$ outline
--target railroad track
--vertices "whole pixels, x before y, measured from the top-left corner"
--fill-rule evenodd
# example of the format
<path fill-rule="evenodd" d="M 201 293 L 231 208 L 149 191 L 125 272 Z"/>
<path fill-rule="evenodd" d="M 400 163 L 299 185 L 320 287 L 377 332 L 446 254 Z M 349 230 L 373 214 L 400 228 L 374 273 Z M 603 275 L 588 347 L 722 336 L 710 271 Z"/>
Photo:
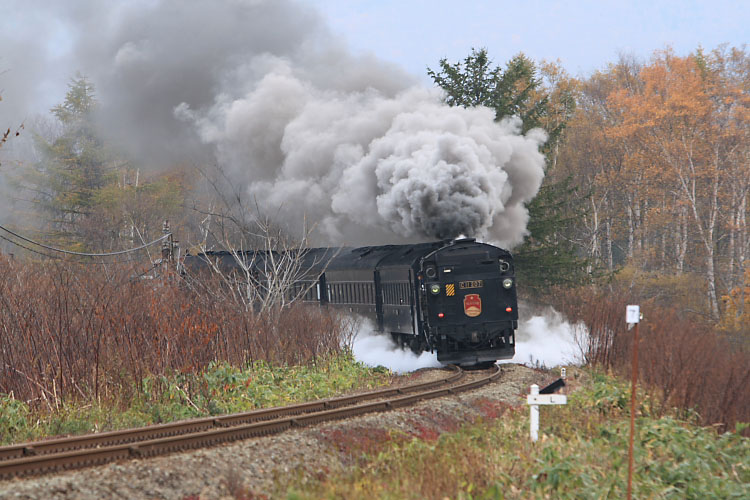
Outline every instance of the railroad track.
<path fill-rule="evenodd" d="M 453 373 L 444 379 L 401 387 L 387 389 L 293 405 L 222 416 L 203 418 L 132 429 L 26 443 L 0 447 L 0 480 L 97 465 L 120 460 L 152 456 L 278 433 L 293 428 L 316 424 L 321 422 L 407 406 L 423 400 L 445 396 L 483 386 L 500 377 L 500 367 L 496 366 L 491 374 L 469 382 L 462 382 L 465 372 L 457 367 L 452 367 Z"/>

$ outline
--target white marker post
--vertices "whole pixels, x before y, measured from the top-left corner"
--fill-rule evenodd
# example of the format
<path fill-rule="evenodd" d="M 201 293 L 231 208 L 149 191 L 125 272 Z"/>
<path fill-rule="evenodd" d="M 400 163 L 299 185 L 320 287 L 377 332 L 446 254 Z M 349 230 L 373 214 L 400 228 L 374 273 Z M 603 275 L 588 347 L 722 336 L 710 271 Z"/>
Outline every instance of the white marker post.
<path fill-rule="evenodd" d="M 567 398 L 565 395 L 553 394 L 539 394 L 539 386 L 535 384 L 531 386 L 530 393 L 527 397 L 527 404 L 530 405 L 530 436 L 532 441 L 535 442 L 538 440 L 539 421 L 539 405 L 562 405 L 567 403 Z"/>

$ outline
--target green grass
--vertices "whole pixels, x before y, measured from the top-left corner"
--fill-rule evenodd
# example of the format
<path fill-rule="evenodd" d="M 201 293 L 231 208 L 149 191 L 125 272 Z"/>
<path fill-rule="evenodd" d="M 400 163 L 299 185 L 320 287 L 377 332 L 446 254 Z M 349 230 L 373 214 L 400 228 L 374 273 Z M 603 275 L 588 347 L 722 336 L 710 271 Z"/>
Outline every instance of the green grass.
<path fill-rule="evenodd" d="M 35 412 L 29 405 L 6 394 L 0 394 L 0 445 L 39 439 L 51 436 L 106 431 L 173 421 L 182 419 L 247 411 L 254 409 L 283 405 L 335 396 L 349 391 L 375 388 L 391 382 L 392 374 L 383 368 L 370 368 L 354 360 L 350 353 L 310 366 L 271 366 L 260 361 L 243 368 L 234 367 L 226 363 L 212 363 L 202 372 L 194 374 L 174 373 L 169 376 L 145 377 L 139 390 L 133 387 L 120 388 L 119 399 L 105 402 L 74 401 L 57 408 L 38 407 Z"/>
<path fill-rule="evenodd" d="M 390 430 L 377 447 L 353 445 L 343 452 L 355 466 L 321 480 L 300 475 L 291 488 L 280 485 L 276 495 L 293 499 L 328 498 L 439 499 L 445 498 L 484 499 L 548 498 L 552 499 L 605 498 L 625 498 L 628 463 L 627 448 L 629 429 L 629 390 L 627 384 L 609 377 L 598 375 L 589 379 L 584 388 L 571 395 L 567 406 L 541 408 L 541 440 L 531 444 L 528 435 L 528 407 L 509 408 L 498 419 L 476 422 L 433 439 L 418 438 Z M 634 498 L 675 499 L 707 499 L 750 498 L 750 440 L 736 433 L 718 434 L 711 428 L 703 428 L 672 416 L 657 418 L 650 416 L 650 401 L 642 398 L 637 426 L 635 453 Z"/>

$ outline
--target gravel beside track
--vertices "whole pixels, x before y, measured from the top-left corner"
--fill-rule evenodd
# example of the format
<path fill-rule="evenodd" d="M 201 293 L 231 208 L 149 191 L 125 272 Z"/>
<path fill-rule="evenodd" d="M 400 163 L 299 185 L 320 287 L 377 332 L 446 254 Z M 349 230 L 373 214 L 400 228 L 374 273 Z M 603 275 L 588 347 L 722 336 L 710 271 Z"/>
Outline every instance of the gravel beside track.
<path fill-rule="evenodd" d="M 532 369 L 518 365 L 503 365 L 503 373 L 499 381 L 470 392 L 420 403 L 412 407 L 346 419 L 293 430 L 277 435 L 237 442 L 212 448 L 114 464 L 34 478 L 0 481 L 0 498 L 38 499 L 57 498 L 93 499 L 106 498 L 132 498 L 199 499 L 234 498 L 236 492 L 268 494 L 276 481 L 283 483 L 285 478 L 300 474 L 307 477 L 316 477 L 347 467 L 347 455 L 339 451 L 340 444 L 353 436 L 364 434 L 373 435 L 398 429 L 408 434 L 419 435 L 427 429 L 438 433 L 479 417 L 488 418 L 487 408 L 493 404 L 520 404 L 532 383 L 543 384 L 549 377 Z M 444 377 L 445 370 L 422 370 L 410 383 Z"/>

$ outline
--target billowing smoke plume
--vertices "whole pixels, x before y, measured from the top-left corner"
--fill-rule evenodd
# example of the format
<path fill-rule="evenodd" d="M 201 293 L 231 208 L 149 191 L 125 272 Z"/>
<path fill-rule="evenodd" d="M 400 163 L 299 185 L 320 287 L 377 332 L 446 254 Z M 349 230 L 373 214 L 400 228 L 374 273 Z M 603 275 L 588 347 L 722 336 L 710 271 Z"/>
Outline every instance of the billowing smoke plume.
<path fill-rule="evenodd" d="M 491 110 L 451 108 L 442 103 L 441 92 L 416 86 L 412 76 L 372 56 L 354 56 L 328 31 L 323 21 L 309 5 L 293 0 L 228 0 L 221 2 L 158 0 L 117 3 L 78 0 L 54 8 L 26 5 L 54 20 L 61 46 L 54 67 L 66 66 L 70 74 L 78 69 L 90 77 L 98 89 L 102 107 L 99 121 L 109 137 L 145 165 L 170 165 L 182 162 L 215 162 L 262 207 L 284 216 L 289 223 L 301 221 L 303 215 L 319 224 L 322 242 L 349 244 L 423 240 L 467 235 L 511 246 L 523 240 L 527 218 L 525 204 L 536 194 L 543 176 L 543 157 L 537 150 L 546 137 L 538 130 L 521 136 L 519 122 L 512 119 L 495 124 Z M 20 38 L 35 50 L 50 55 L 36 35 Z M 32 83 L 44 68 L 32 66 L 37 73 L 26 76 Z M 39 94 L 43 87 L 28 85 Z M 17 41 L 2 40 L 14 48 Z"/>

